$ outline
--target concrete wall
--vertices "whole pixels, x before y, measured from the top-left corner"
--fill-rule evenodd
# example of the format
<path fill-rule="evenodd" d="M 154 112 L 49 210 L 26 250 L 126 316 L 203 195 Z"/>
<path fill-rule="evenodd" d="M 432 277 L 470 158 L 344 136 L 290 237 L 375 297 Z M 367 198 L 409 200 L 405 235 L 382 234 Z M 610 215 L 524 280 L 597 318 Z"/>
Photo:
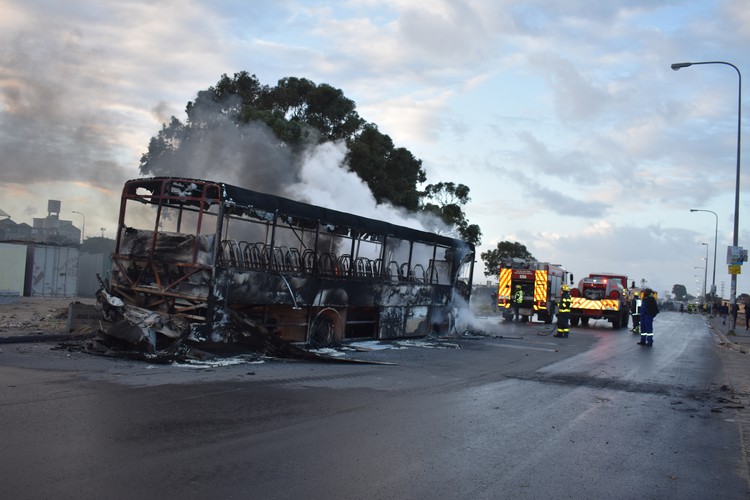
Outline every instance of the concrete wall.
<path fill-rule="evenodd" d="M 111 266 L 111 256 L 107 254 L 94 254 L 84 253 L 79 256 L 78 297 L 94 297 L 99 285 L 96 275 L 99 274 L 103 280 L 108 279 Z"/>
<path fill-rule="evenodd" d="M 7 295 L 11 294 L 21 296 L 24 290 L 25 274 L 27 254 L 26 245 L 4 243 L 0 243 L 0 291 L 2 291 Z"/>

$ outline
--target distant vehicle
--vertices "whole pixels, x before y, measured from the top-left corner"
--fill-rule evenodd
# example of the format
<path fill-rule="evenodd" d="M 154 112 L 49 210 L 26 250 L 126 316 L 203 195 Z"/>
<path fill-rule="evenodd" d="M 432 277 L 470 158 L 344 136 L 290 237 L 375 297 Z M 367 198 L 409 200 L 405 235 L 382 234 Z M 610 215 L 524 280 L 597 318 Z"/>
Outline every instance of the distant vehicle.
<path fill-rule="evenodd" d="M 498 307 L 505 320 L 513 319 L 512 297 L 519 285 L 523 293 L 523 301 L 519 309 L 522 321 L 529 321 L 535 314 L 540 322 L 551 323 L 556 311 L 557 302 L 560 297 L 562 284 L 567 283 L 569 272 L 559 265 L 520 259 L 505 259 L 500 264 L 498 288 Z"/>
<path fill-rule="evenodd" d="M 628 290 L 628 279 L 626 275 L 610 273 L 593 273 L 579 281 L 577 288 L 571 288 L 571 312 L 570 321 L 572 326 L 582 325 L 587 326 L 590 320 L 604 319 L 611 323 L 614 329 L 628 326 L 630 311 L 630 294 Z"/>

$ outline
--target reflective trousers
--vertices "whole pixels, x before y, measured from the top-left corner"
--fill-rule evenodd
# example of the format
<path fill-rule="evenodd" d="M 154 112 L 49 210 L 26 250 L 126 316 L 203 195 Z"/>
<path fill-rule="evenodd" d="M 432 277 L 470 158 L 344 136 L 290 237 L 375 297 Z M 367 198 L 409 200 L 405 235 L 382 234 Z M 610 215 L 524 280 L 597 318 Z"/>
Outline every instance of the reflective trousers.
<path fill-rule="evenodd" d="M 653 318 L 649 315 L 645 314 L 641 314 L 640 328 L 641 338 L 641 342 L 649 345 L 653 344 Z"/>
<path fill-rule="evenodd" d="M 569 325 L 569 321 L 570 313 L 563 313 L 557 312 L 557 334 L 559 335 L 568 336 L 570 329 Z"/>

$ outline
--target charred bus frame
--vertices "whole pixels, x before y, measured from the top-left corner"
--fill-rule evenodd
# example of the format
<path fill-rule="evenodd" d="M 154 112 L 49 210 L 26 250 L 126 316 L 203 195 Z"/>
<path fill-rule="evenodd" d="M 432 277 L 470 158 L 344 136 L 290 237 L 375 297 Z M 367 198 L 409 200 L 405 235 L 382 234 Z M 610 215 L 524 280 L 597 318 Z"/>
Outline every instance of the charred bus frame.
<path fill-rule="evenodd" d="M 161 177 L 129 180 L 123 188 L 109 292 L 130 305 L 186 319 L 194 331 L 216 342 L 226 341 L 222 328 L 233 314 L 242 314 L 245 322 L 288 341 L 319 345 L 350 339 L 387 339 L 422 336 L 451 329 L 457 300 L 469 301 L 475 247 L 461 240 L 257 192 L 219 182 L 183 178 Z"/>

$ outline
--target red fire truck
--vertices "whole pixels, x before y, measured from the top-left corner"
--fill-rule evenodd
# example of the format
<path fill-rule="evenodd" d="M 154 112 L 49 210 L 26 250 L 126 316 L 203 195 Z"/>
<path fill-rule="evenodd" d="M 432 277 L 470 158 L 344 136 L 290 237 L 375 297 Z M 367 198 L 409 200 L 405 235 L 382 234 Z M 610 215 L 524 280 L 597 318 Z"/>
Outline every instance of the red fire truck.
<path fill-rule="evenodd" d="M 503 260 L 500 265 L 498 289 L 498 307 L 505 320 L 513 319 L 513 296 L 519 285 L 523 295 L 523 300 L 519 309 L 522 321 L 529 321 L 536 313 L 538 320 L 548 324 L 552 322 L 556 309 L 556 304 L 560 297 L 561 287 L 568 279 L 569 273 L 560 265 L 514 258 Z"/>
<path fill-rule="evenodd" d="M 605 319 L 612 324 L 612 328 L 617 329 L 628 326 L 630 311 L 630 295 L 628 289 L 628 279 L 626 275 L 610 273 L 593 273 L 579 281 L 578 288 L 571 288 L 571 311 L 570 322 L 571 326 L 576 326 L 580 323 L 584 326 L 588 325 L 590 319 Z"/>

